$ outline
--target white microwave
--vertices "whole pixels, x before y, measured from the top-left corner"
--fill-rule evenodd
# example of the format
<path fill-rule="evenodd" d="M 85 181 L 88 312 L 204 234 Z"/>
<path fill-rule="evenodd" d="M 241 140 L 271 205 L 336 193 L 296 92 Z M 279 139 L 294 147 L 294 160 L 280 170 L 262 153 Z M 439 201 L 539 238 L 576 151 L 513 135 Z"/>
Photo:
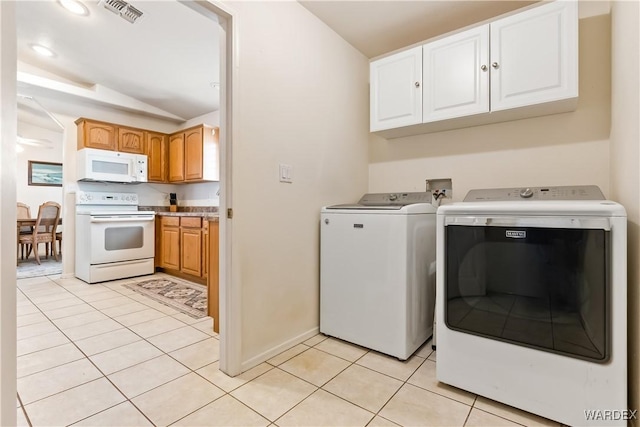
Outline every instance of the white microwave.
<path fill-rule="evenodd" d="M 136 154 L 98 149 L 85 148 L 77 151 L 77 181 L 95 181 L 125 183 L 132 183 L 147 182 L 148 166 L 147 155 Z"/>

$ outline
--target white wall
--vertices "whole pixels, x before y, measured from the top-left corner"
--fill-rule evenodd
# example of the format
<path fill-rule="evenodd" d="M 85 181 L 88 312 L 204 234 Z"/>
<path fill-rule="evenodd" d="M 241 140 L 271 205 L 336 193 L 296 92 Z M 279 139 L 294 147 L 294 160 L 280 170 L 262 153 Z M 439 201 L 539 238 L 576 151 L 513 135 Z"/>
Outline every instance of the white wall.
<path fill-rule="evenodd" d="M 316 333 L 319 325 L 319 216 L 322 205 L 357 200 L 367 189 L 368 102 L 368 60 L 296 2 L 229 2 L 229 7 L 235 11 L 237 30 L 237 76 L 235 97 L 232 172 L 233 228 L 232 255 L 233 282 L 227 286 L 240 289 L 242 312 L 241 316 L 242 366 L 244 370 Z M 278 183 L 278 163 L 285 163 L 294 166 L 293 184 Z"/>
<path fill-rule="evenodd" d="M 62 163 L 63 159 L 62 151 L 63 135 L 62 131 L 54 131 L 47 129 L 25 122 L 18 122 L 18 134 L 25 138 L 46 139 L 52 142 L 51 147 L 40 147 L 25 145 L 21 145 L 24 151 L 17 153 L 17 161 L 16 192 L 18 201 L 30 205 L 32 217 L 36 217 L 39 205 L 47 201 L 53 201 L 62 205 L 63 193 L 62 187 L 28 185 L 28 161 L 38 161 L 54 163 Z"/>
<path fill-rule="evenodd" d="M 580 19 L 579 30 L 580 37 L 579 64 L 579 105 L 574 112 L 395 139 L 387 141 L 372 134 L 369 172 L 369 192 L 404 191 L 424 191 L 426 178 L 453 178 L 453 201 L 461 201 L 470 189 L 477 188 L 594 184 L 599 186 L 605 194 L 609 195 L 610 64 L 610 19 L 608 14 Z M 580 4 L 581 16 L 585 15 Z"/>
<path fill-rule="evenodd" d="M 629 405 L 630 409 L 640 409 L 640 261 L 640 127 L 639 123 L 640 113 L 640 72 L 639 61 L 640 47 L 639 42 L 640 10 L 638 2 L 613 1 L 612 14 L 612 112 L 611 135 L 611 158 L 610 165 L 612 198 L 624 204 L 628 217 L 628 319 L 629 349 L 628 353 L 630 394 Z"/>

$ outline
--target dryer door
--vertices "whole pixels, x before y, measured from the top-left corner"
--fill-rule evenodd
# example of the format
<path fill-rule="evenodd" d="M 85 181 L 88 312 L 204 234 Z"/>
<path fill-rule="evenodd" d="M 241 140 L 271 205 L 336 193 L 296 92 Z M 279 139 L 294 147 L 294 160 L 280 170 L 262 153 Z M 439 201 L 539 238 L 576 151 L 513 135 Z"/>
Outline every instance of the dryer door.
<path fill-rule="evenodd" d="M 447 219 L 445 231 L 446 274 L 445 295 L 445 322 L 450 329 L 569 356 L 604 363 L 609 359 L 610 295 L 609 283 L 610 229 L 608 220 L 600 218 L 556 218 L 452 217 Z"/>

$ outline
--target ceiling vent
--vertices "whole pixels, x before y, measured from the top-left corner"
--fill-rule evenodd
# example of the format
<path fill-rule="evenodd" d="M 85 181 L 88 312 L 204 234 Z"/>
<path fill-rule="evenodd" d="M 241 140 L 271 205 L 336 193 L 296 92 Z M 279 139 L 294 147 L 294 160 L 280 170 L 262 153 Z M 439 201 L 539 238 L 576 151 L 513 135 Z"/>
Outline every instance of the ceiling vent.
<path fill-rule="evenodd" d="M 131 23 L 135 23 L 138 19 L 142 17 L 143 12 L 138 9 L 134 7 L 130 4 L 123 0 L 101 0 L 102 5 L 108 10 L 118 15 L 127 21 Z"/>

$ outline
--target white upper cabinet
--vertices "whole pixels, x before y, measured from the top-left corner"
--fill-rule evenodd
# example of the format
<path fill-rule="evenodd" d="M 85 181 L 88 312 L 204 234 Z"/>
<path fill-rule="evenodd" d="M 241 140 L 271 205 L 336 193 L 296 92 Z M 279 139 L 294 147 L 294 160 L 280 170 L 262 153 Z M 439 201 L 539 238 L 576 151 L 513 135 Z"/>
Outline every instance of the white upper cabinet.
<path fill-rule="evenodd" d="M 371 96 L 371 115 L 370 130 L 391 138 L 570 111 L 576 109 L 578 93 L 578 1 L 556 1 L 543 4 L 427 43 L 371 62 L 370 72 Z"/>
<path fill-rule="evenodd" d="M 578 1 L 558 1 L 534 8 L 521 13 L 491 22 L 491 110 L 496 111 L 553 101 L 578 96 Z"/>
<path fill-rule="evenodd" d="M 417 124 L 422 122 L 422 47 L 420 46 L 384 58 L 370 63 L 370 131 L 375 131 Z"/>
<path fill-rule="evenodd" d="M 427 123 L 435 121 L 489 112 L 489 95 L 488 91 L 489 73 L 489 25 L 484 25 L 423 45 L 423 122 Z"/>

